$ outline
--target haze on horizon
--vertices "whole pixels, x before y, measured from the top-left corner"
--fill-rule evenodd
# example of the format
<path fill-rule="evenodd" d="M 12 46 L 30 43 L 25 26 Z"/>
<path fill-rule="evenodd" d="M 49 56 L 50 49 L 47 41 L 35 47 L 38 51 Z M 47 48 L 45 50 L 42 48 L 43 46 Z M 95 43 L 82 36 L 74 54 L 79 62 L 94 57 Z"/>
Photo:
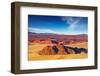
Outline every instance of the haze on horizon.
<path fill-rule="evenodd" d="M 38 15 L 28 15 L 28 32 L 39 33 L 50 33 L 59 34 L 70 35 L 83 34 L 87 34 L 88 32 L 88 17 L 81 17 L 67 16 L 52 16 Z"/>

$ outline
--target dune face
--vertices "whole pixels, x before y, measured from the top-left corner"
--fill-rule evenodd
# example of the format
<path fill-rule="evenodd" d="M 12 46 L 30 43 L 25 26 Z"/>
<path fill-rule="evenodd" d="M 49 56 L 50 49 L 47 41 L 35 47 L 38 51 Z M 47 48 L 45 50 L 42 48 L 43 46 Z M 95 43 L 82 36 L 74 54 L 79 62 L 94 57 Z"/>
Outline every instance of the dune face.
<path fill-rule="evenodd" d="M 61 55 L 72 54 L 76 54 L 83 53 L 81 52 L 87 53 L 87 50 L 83 48 L 75 48 L 69 47 L 62 45 L 57 45 L 55 46 L 48 46 L 44 47 L 41 51 L 37 52 L 41 55 Z"/>

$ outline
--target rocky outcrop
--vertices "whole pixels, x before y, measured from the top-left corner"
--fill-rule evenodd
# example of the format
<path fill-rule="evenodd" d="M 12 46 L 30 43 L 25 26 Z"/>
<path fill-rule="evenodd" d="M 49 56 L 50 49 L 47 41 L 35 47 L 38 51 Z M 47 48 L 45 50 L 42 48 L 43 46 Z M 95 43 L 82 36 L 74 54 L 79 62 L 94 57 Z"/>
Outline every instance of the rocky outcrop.
<path fill-rule="evenodd" d="M 75 48 L 62 45 L 63 44 L 59 44 L 57 45 L 51 46 L 47 46 L 42 49 L 42 50 L 38 52 L 40 55 L 59 55 L 72 54 L 77 54 L 82 52 L 87 53 L 87 49 L 81 48 L 79 48 L 75 47 Z"/>

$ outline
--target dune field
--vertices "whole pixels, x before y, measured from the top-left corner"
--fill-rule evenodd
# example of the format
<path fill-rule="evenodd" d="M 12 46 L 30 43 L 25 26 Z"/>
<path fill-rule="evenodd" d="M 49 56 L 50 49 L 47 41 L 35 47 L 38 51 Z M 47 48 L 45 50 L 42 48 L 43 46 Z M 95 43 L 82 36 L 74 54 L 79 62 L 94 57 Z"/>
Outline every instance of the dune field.
<path fill-rule="evenodd" d="M 28 52 L 28 59 L 29 61 L 36 60 L 53 60 L 66 59 L 79 59 L 86 58 L 89 56 L 87 54 L 89 53 L 85 53 L 83 52 L 79 54 L 73 54 L 75 53 L 71 54 L 57 55 L 40 55 L 39 52 L 41 50 L 49 44 L 43 44 L 35 43 L 31 43 L 30 45 L 29 43 Z M 87 42 L 83 42 L 81 43 L 77 43 L 73 44 L 65 45 L 66 46 L 76 47 L 83 48 L 87 49 L 88 45 L 87 47 Z"/>

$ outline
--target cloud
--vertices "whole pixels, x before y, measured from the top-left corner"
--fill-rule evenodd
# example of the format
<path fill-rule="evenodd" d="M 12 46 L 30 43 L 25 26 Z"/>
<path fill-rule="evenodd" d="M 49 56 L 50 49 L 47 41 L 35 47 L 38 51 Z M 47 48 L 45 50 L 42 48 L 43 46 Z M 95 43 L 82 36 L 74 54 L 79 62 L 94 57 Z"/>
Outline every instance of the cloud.
<path fill-rule="evenodd" d="M 50 29 L 43 29 L 30 27 L 28 28 L 29 32 L 42 33 L 56 33 L 56 32 Z"/>
<path fill-rule="evenodd" d="M 79 27 L 77 26 L 79 25 L 77 25 L 81 19 L 82 18 L 74 17 L 62 17 L 62 20 L 67 22 L 65 23 L 70 25 L 68 27 L 69 30 L 73 30 Z"/>

